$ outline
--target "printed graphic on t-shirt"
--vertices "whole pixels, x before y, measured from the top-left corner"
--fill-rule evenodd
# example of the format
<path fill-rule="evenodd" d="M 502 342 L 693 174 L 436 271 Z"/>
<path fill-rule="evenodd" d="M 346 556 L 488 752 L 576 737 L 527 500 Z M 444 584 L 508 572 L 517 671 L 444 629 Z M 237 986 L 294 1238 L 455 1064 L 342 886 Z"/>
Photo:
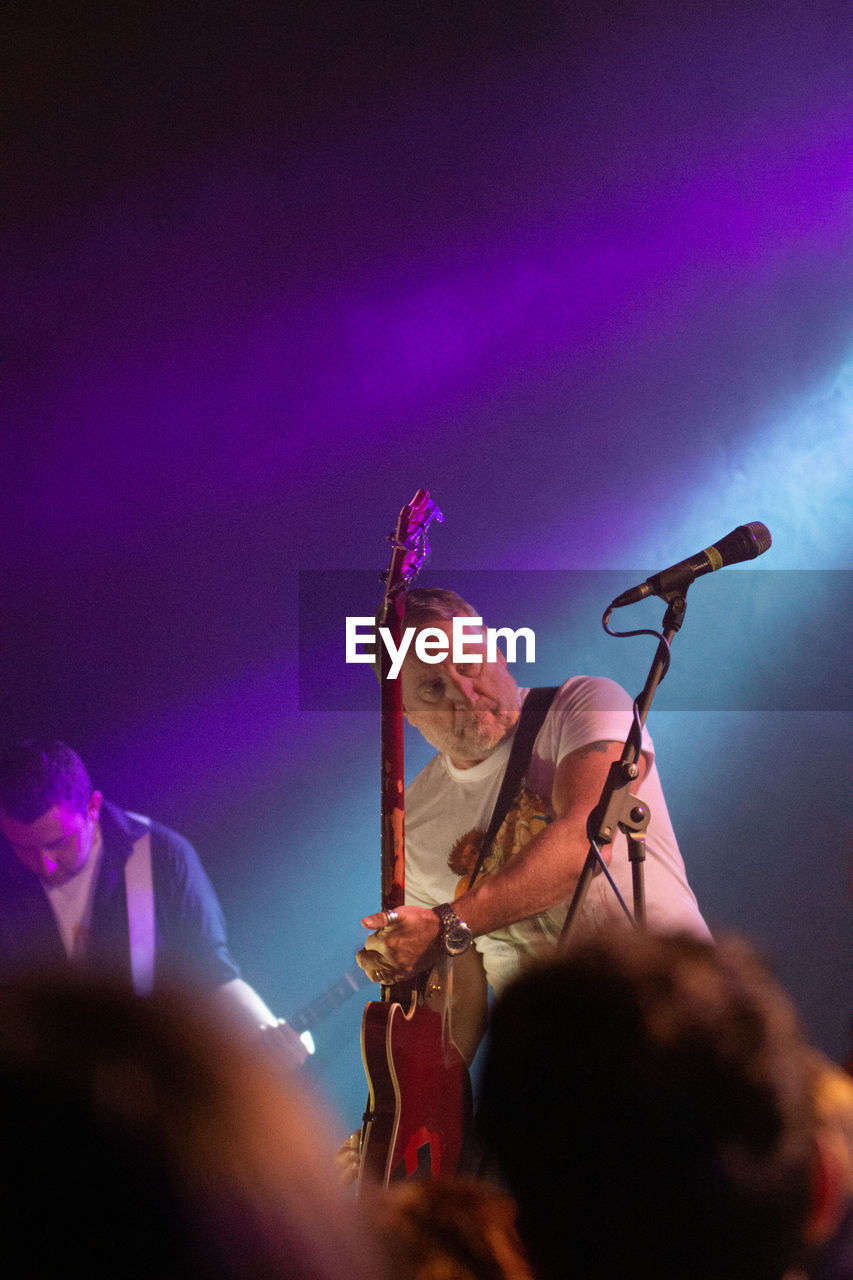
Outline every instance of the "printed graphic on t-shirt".
<path fill-rule="evenodd" d="M 478 874 L 487 874 L 495 871 L 516 854 L 554 818 L 548 803 L 539 795 L 523 785 L 511 805 Z M 457 840 L 448 858 L 448 866 L 460 878 L 454 896 L 458 897 L 469 888 L 470 878 L 480 856 L 485 829 L 472 829 Z"/>

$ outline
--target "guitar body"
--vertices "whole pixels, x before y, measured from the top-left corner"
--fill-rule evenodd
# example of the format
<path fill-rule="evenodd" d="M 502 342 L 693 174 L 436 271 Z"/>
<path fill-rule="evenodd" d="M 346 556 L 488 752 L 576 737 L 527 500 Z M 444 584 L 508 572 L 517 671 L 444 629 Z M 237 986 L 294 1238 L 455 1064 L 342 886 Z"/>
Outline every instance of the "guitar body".
<path fill-rule="evenodd" d="M 369 1095 L 362 1136 L 360 1182 L 382 1185 L 409 1177 L 430 1178 L 456 1171 L 472 1114 L 471 1089 L 466 1063 L 450 1037 L 449 1003 L 451 963 L 433 970 L 423 982 L 410 984 L 407 991 L 395 986 L 389 999 L 366 1004 L 362 1025 L 362 1050 Z"/>

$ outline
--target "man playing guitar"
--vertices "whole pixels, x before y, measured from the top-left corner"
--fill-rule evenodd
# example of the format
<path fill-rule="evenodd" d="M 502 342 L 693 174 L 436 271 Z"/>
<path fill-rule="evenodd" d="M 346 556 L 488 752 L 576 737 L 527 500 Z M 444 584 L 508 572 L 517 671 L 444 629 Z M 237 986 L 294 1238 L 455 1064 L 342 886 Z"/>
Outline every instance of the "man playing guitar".
<path fill-rule="evenodd" d="M 479 617 L 471 606 L 452 591 L 413 589 L 405 597 L 404 627 L 436 628 L 448 637 L 448 654 L 438 663 L 423 663 L 411 642 L 399 674 L 404 716 L 438 752 L 406 789 L 406 905 L 366 916 L 361 923 L 373 931 L 356 959 L 372 979 L 387 984 L 411 978 L 447 954 L 454 955 L 453 1039 L 470 1062 L 486 1023 L 486 982 L 498 991 L 516 974 L 525 958 L 555 945 L 588 850 L 587 819 L 598 802 L 611 763 L 619 759 L 632 717 L 632 699 L 613 681 L 583 676 L 567 680 L 559 689 L 535 740 L 523 788 L 471 889 L 456 857 L 448 866 L 450 852 L 478 843 L 489 823 L 527 691 L 519 688 L 500 651 L 488 661 L 485 628 L 480 638 L 467 626 L 465 651 L 475 660 L 456 665 L 450 643 L 454 616 Z M 704 938 L 710 936 L 688 882 L 661 790 L 650 737 L 644 731 L 636 790 L 653 815 L 646 836 L 646 910 L 649 929 L 663 932 L 685 931 Z M 626 919 L 610 886 L 601 875 L 594 880 L 576 923 L 585 930 Z M 627 839 L 620 831 L 602 851 L 611 875 L 628 903 L 632 898 Z M 531 806 L 539 815 L 538 823 L 529 822 Z"/>

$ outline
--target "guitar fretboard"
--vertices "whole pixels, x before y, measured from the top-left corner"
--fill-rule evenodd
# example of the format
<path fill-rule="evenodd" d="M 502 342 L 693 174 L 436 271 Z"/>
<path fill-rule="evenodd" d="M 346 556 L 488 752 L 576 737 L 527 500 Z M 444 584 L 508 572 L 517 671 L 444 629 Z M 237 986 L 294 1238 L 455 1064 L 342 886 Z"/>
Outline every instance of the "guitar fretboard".
<path fill-rule="evenodd" d="M 288 1019 L 289 1024 L 300 1034 L 306 1030 L 311 1030 L 342 1005 L 355 993 L 371 983 L 366 974 L 358 965 L 353 965 L 327 989 Z"/>

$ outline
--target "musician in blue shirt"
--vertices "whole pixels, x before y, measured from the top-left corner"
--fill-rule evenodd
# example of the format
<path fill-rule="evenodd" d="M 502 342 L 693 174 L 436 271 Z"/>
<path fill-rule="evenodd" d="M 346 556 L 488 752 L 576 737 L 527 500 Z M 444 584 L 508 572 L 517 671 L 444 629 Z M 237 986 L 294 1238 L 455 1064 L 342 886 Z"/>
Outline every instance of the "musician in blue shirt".
<path fill-rule="evenodd" d="M 106 972 L 131 982 L 141 994 L 166 980 L 184 980 L 210 992 L 248 1030 L 278 1022 L 258 993 L 243 980 L 228 947 L 223 914 L 214 890 L 192 845 L 173 830 L 110 804 L 93 786 L 81 758 L 62 742 L 28 742 L 7 750 L 0 760 L 0 972 L 1 976 L 67 967 Z M 301 1062 L 305 1050 L 293 1031 L 293 1056 Z"/>

